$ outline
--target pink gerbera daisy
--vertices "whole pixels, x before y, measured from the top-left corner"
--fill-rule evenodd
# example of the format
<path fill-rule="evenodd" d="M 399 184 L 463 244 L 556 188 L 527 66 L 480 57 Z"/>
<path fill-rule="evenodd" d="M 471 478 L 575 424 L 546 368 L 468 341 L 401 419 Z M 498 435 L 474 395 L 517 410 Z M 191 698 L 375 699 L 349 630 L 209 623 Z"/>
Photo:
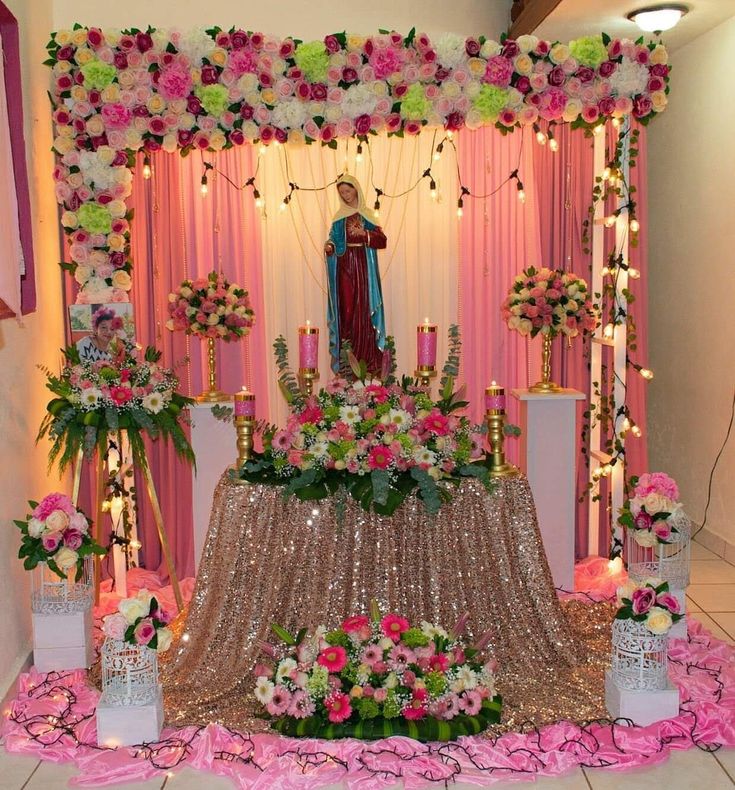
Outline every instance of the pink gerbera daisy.
<path fill-rule="evenodd" d="M 402 715 L 408 720 L 418 720 L 424 718 L 428 712 L 428 708 L 427 704 L 428 696 L 426 689 L 415 689 L 413 692 L 413 698 L 410 704 L 402 709 Z"/>
<path fill-rule="evenodd" d="M 326 668 L 331 673 L 339 672 L 346 666 L 348 658 L 345 648 L 339 645 L 329 646 L 321 651 L 317 659 L 317 663 Z"/>
<path fill-rule="evenodd" d="M 314 714 L 315 710 L 315 705 L 307 693 L 302 690 L 298 690 L 293 693 L 288 709 L 288 715 L 297 718 L 306 718 Z"/>
<path fill-rule="evenodd" d="M 408 665 L 415 662 L 415 655 L 411 649 L 403 645 L 397 645 L 390 651 L 388 664 L 392 670 L 397 671 L 405 670 Z"/>
<path fill-rule="evenodd" d="M 291 702 L 292 696 L 287 688 L 280 684 L 274 687 L 272 699 L 267 705 L 268 712 L 273 716 L 279 716 L 286 713 Z"/>
<path fill-rule="evenodd" d="M 285 452 L 290 448 L 291 442 L 291 434 L 283 430 L 280 430 L 275 433 L 272 440 L 272 446 L 274 450 Z"/>
<path fill-rule="evenodd" d="M 332 694 L 324 700 L 324 705 L 328 712 L 329 721 L 335 723 L 340 723 L 348 719 L 352 715 L 352 710 L 349 696 L 341 692 L 337 692 Z"/>
<path fill-rule="evenodd" d="M 383 655 L 383 651 L 378 645 L 368 645 L 363 651 L 361 655 L 361 662 L 372 668 L 376 663 L 382 660 Z"/>
<path fill-rule="evenodd" d="M 381 628 L 384 634 L 396 642 L 400 641 L 401 635 L 404 632 L 409 629 L 409 624 L 406 619 L 396 614 L 387 614 L 381 621 Z"/>
<path fill-rule="evenodd" d="M 464 692 L 460 700 L 460 707 L 468 716 L 475 716 L 480 712 L 482 705 L 482 696 L 475 690 Z"/>
<path fill-rule="evenodd" d="M 432 671 L 445 672 L 449 667 L 449 661 L 447 655 L 443 653 L 432 656 L 429 660 L 429 665 Z"/>

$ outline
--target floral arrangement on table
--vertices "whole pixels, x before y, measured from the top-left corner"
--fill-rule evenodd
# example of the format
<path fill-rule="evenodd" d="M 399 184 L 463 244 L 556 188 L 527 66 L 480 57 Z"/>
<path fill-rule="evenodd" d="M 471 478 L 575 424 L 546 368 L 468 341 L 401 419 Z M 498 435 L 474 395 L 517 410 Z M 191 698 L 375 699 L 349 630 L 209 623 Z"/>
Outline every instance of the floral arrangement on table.
<path fill-rule="evenodd" d="M 587 284 L 584 279 L 572 273 L 546 268 L 535 269 L 532 265 L 517 276 L 502 306 L 502 315 L 510 330 L 517 330 L 521 335 L 534 337 L 539 333 L 553 337 L 562 334 L 570 338 L 575 337 L 579 334 L 593 332 L 599 322 L 598 314 L 591 300 Z"/>
<path fill-rule="evenodd" d="M 14 520 L 15 525 L 21 530 L 22 539 L 18 557 L 24 560 L 24 569 L 33 570 L 40 563 L 46 563 L 49 569 L 64 580 L 74 570 L 76 582 L 82 578 L 85 558 L 94 555 L 106 555 L 106 549 L 100 546 L 90 535 L 91 522 L 81 510 L 77 509 L 70 498 L 66 495 L 57 492 L 46 495 L 40 502 L 28 501 L 32 511 L 24 520 Z"/>
<path fill-rule="evenodd" d="M 390 516 L 415 489 L 426 510 L 433 513 L 451 498 L 450 487 L 465 477 L 475 477 L 490 487 L 489 469 L 481 460 L 480 428 L 455 412 L 468 405 L 453 388 L 456 356 L 451 351 L 441 382 L 441 398 L 436 401 L 412 379 L 404 376 L 400 382 L 384 365 L 382 379 L 367 377 L 365 365 L 347 353 L 355 381 L 336 376 L 316 395 L 305 398 L 296 386 L 293 374 L 287 369 L 285 344 L 280 363 L 282 389 L 290 402 L 291 414 L 284 428 L 266 426 L 263 431 L 263 452 L 254 454 L 238 473 L 242 479 L 285 486 L 285 495 L 295 495 L 301 499 L 322 499 L 343 489 L 366 509 Z"/>
<path fill-rule="evenodd" d="M 368 36 L 342 32 L 307 42 L 233 28 L 194 29 L 184 33 L 157 29 L 103 30 L 75 25 L 73 29 L 54 32 L 47 46 L 52 76 L 56 196 L 63 207 L 62 222 L 73 247 L 68 267 L 82 287 L 81 300 L 100 303 L 126 299 L 130 281 L 128 213 L 123 201 L 130 193 L 133 152 L 219 150 L 249 142 L 319 142 L 335 147 L 337 138 L 378 134 L 416 134 L 426 126 L 455 130 L 493 124 L 504 132 L 542 120 L 551 123 L 566 122 L 588 129 L 611 118 L 631 115 L 644 124 L 666 107 L 669 88 L 668 54 L 664 45 L 589 35 L 566 44 L 541 40 L 530 35 L 498 42 L 448 33 L 433 40 L 425 33 L 384 31 Z"/>
<path fill-rule="evenodd" d="M 632 537 L 640 546 L 649 548 L 661 544 L 667 544 L 675 541 L 678 530 L 675 524 L 677 514 L 682 510 L 682 504 L 678 502 L 679 490 L 675 481 L 665 473 L 645 473 L 640 478 L 634 477 L 630 480 L 633 487 L 633 497 L 626 500 L 617 521 L 632 533 Z"/>
<path fill-rule="evenodd" d="M 495 690 L 496 663 L 493 659 L 483 662 L 479 656 L 489 637 L 481 637 L 473 648 L 460 639 L 467 621 L 466 615 L 448 632 L 439 626 L 423 621 L 420 627 L 411 627 L 407 619 L 393 613 L 381 617 L 373 604 L 370 618 L 361 614 L 348 617 L 339 628 L 329 632 L 322 626 L 309 636 L 304 628 L 295 637 L 278 625 L 272 627 L 284 644 L 280 650 L 269 644 L 262 644 L 268 660 L 255 666 L 255 696 L 272 719 L 272 727 L 284 735 L 301 737 L 378 739 L 397 734 L 424 741 L 447 741 L 462 735 L 476 734 L 500 720 L 502 700 Z"/>
<path fill-rule="evenodd" d="M 155 596 L 146 589 L 140 589 L 135 597 L 124 599 L 119 602 L 117 612 L 106 616 L 103 620 L 102 631 L 108 638 L 151 649 L 161 653 L 170 647 L 174 635 L 168 626 L 172 617 L 163 609 Z"/>
<path fill-rule="evenodd" d="M 247 291 L 236 284 L 231 284 L 223 274 L 213 271 L 204 278 L 193 280 L 184 280 L 176 290 L 169 294 L 169 312 L 171 316 L 166 325 L 169 330 L 182 330 L 191 335 L 219 339 L 228 342 L 240 339 L 248 333 L 254 322 L 254 315 Z"/>
<path fill-rule="evenodd" d="M 65 364 L 58 376 L 45 369 L 48 389 L 56 396 L 47 404 L 47 413 L 41 425 L 36 441 L 47 435 L 53 444 L 49 454 L 49 468 L 58 459 L 60 472 L 64 470 L 82 449 L 89 457 L 97 446 L 104 455 L 108 446 L 108 435 L 126 431 L 129 440 L 134 464 L 143 469 L 147 463 L 142 434 L 146 434 L 154 439 L 160 436 L 171 440 L 178 455 L 194 464 L 193 450 L 182 427 L 182 409 L 193 401 L 177 392 L 178 381 L 172 370 L 161 367 L 158 363 L 162 353 L 151 347 L 146 348 L 142 360 L 123 347 L 114 360 L 81 361 L 75 345 L 64 350 Z"/>
<path fill-rule="evenodd" d="M 669 584 L 658 579 L 648 579 L 642 584 L 630 581 L 617 590 L 618 610 L 614 619 L 623 620 L 629 619 L 639 623 L 644 623 L 646 628 L 653 634 L 660 635 L 667 633 L 674 623 L 678 622 L 683 616 L 678 599 L 669 592 Z"/>

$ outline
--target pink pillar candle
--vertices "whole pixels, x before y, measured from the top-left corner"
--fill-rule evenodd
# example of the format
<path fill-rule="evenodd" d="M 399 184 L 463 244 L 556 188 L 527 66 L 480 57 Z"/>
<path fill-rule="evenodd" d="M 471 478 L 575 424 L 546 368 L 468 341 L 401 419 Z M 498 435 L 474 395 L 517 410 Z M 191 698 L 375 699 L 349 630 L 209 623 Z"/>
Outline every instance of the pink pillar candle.
<path fill-rule="evenodd" d="M 422 370 L 428 369 L 435 370 L 437 353 L 437 326 L 429 323 L 427 318 L 424 323 L 417 326 L 417 347 L 418 369 Z"/>
<path fill-rule="evenodd" d="M 505 391 L 503 387 L 499 386 L 493 381 L 491 385 L 485 389 L 485 404 L 486 412 L 491 413 L 505 413 L 506 404 Z"/>
<path fill-rule="evenodd" d="M 299 366 L 300 370 L 304 370 L 317 371 L 318 364 L 319 328 L 311 326 L 307 320 L 307 325 L 299 327 Z"/>
<path fill-rule="evenodd" d="M 234 416 L 255 419 L 255 394 L 248 391 L 244 385 L 240 392 L 235 393 L 234 400 Z"/>

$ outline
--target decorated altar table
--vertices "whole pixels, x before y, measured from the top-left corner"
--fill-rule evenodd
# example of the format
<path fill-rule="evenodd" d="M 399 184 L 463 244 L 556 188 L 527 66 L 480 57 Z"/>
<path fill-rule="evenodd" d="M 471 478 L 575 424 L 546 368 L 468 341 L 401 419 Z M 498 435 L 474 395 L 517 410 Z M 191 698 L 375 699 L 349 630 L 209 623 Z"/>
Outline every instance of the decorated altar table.
<path fill-rule="evenodd" d="M 268 725 L 256 715 L 252 670 L 259 657 L 259 641 L 272 639 L 270 625 L 275 622 L 294 631 L 301 627 L 335 626 L 352 613 L 365 612 L 370 600 L 375 598 L 384 612 L 395 611 L 415 622 L 423 620 L 449 625 L 465 612 L 470 613 L 470 633 L 475 637 L 490 631 L 489 652 L 500 662 L 499 691 L 504 697 L 504 725 L 517 726 L 528 720 L 538 724 L 563 718 L 590 719 L 603 715 L 602 674 L 607 655 L 606 616 L 590 618 L 588 606 L 574 602 L 562 605 L 557 598 L 544 553 L 529 485 L 525 477 L 498 480 L 491 494 L 476 480 L 466 479 L 453 490 L 453 498 L 433 517 L 413 495 L 389 518 L 365 511 L 352 497 L 335 495 L 321 501 L 284 500 L 282 487 L 263 484 L 240 485 L 225 472 L 215 491 L 210 526 L 182 639 L 163 675 L 168 724 L 221 722 L 237 729 L 262 730 Z"/>

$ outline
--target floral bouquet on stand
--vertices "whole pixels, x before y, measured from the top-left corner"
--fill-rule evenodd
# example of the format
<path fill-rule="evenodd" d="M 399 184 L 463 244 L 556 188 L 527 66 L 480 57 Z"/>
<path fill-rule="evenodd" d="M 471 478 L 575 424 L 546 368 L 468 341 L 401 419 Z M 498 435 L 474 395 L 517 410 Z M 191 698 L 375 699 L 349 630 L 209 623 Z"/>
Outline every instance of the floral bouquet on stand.
<path fill-rule="evenodd" d="M 68 579 L 74 571 L 74 581 L 79 581 L 84 573 L 85 558 L 97 555 L 103 556 L 107 552 L 90 535 L 90 521 L 82 511 L 76 508 L 69 497 L 60 493 L 50 493 L 39 502 L 29 501 L 32 512 L 23 520 L 14 520 L 15 525 L 21 530 L 22 538 L 18 556 L 24 560 L 24 569 L 33 570 L 42 562 L 61 579 Z"/>
<path fill-rule="evenodd" d="M 631 580 L 617 590 L 617 596 L 618 610 L 615 616 L 615 620 L 631 620 L 635 622 L 644 624 L 647 630 L 656 635 L 662 635 L 668 633 L 674 623 L 678 622 L 683 616 L 679 601 L 676 596 L 669 592 L 669 584 L 658 579 L 649 579 L 641 584 Z"/>
<path fill-rule="evenodd" d="M 631 484 L 634 488 L 634 496 L 625 502 L 617 522 L 624 527 L 639 546 L 650 548 L 660 543 L 667 544 L 675 540 L 679 531 L 676 525 L 683 505 L 678 501 L 679 495 L 678 487 L 674 480 L 664 473 L 647 473 L 638 478 L 631 478 Z"/>
<path fill-rule="evenodd" d="M 169 627 L 172 617 L 163 610 L 155 596 L 146 589 L 141 589 L 136 596 L 121 600 L 118 605 L 118 612 L 104 617 L 102 629 L 107 638 L 146 648 L 162 653 L 170 647 L 173 635 Z"/>
<path fill-rule="evenodd" d="M 47 371 L 47 386 L 56 397 L 50 401 L 37 438 L 48 436 L 52 443 L 49 459 L 50 466 L 58 459 L 60 471 L 64 470 L 82 449 L 89 457 L 97 446 L 103 455 L 107 452 L 109 436 L 125 432 L 129 440 L 134 464 L 148 468 L 142 436 L 145 432 L 154 439 L 160 436 L 171 439 L 178 454 L 194 464 L 193 451 L 181 425 L 182 409 L 193 401 L 177 392 L 178 380 L 172 371 L 157 364 L 162 353 L 151 347 L 147 347 L 142 360 L 123 348 L 115 360 L 81 361 L 77 349 L 72 345 L 64 351 L 66 364 L 58 376 Z"/>
<path fill-rule="evenodd" d="M 309 636 L 303 628 L 295 637 L 276 624 L 273 629 L 283 642 L 282 649 L 263 643 L 268 659 L 255 667 L 255 694 L 278 733 L 299 737 L 379 739 L 397 734 L 423 741 L 445 741 L 483 731 L 491 723 L 499 723 L 503 699 L 495 693 L 495 662 L 491 659 L 483 662 L 479 657 L 490 636 L 481 637 L 475 646 L 466 645 L 460 638 L 468 618 L 464 615 L 450 632 L 425 621 L 413 628 L 405 618 L 392 613 L 381 618 L 374 603 L 369 617 L 357 614 L 346 619 L 339 628 L 329 632 L 322 626 Z"/>
<path fill-rule="evenodd" d="M 599 323 L 598 314 L 590 298 L 587 283 L 576 274 L 547 268 L 536 269 L 532 266 L 517 276 L 502 306 L 502 315 L 509 328 L 525 336 L 535 337 L 540 333 L 543 339 L 542 379 L 531 390 L 541 392 L 553 392 L 560 388 L 550 380 L 551 339 L 561 334 L 571 339 L 581 333 L 592 333 Z"/>
<path fill-rule="evenodd" d="M 186 280 L 173 292 L 169 294 L 169 312 L 171 316 L 166 325 L 172 331 L 178 330 L 207 339 L 209 372 L 209 390 L 197 399 L 204 402 L 215 402 L 230 397 L 216 390 L 216 352 L 215 341 L 219 339 L 228 342 L 239 340 L 249 332 L 254 322 L 254 315 L 247 291 L 236 284 L 231 284 L 223 274 L 213 271 L 205 278 Z"/>

